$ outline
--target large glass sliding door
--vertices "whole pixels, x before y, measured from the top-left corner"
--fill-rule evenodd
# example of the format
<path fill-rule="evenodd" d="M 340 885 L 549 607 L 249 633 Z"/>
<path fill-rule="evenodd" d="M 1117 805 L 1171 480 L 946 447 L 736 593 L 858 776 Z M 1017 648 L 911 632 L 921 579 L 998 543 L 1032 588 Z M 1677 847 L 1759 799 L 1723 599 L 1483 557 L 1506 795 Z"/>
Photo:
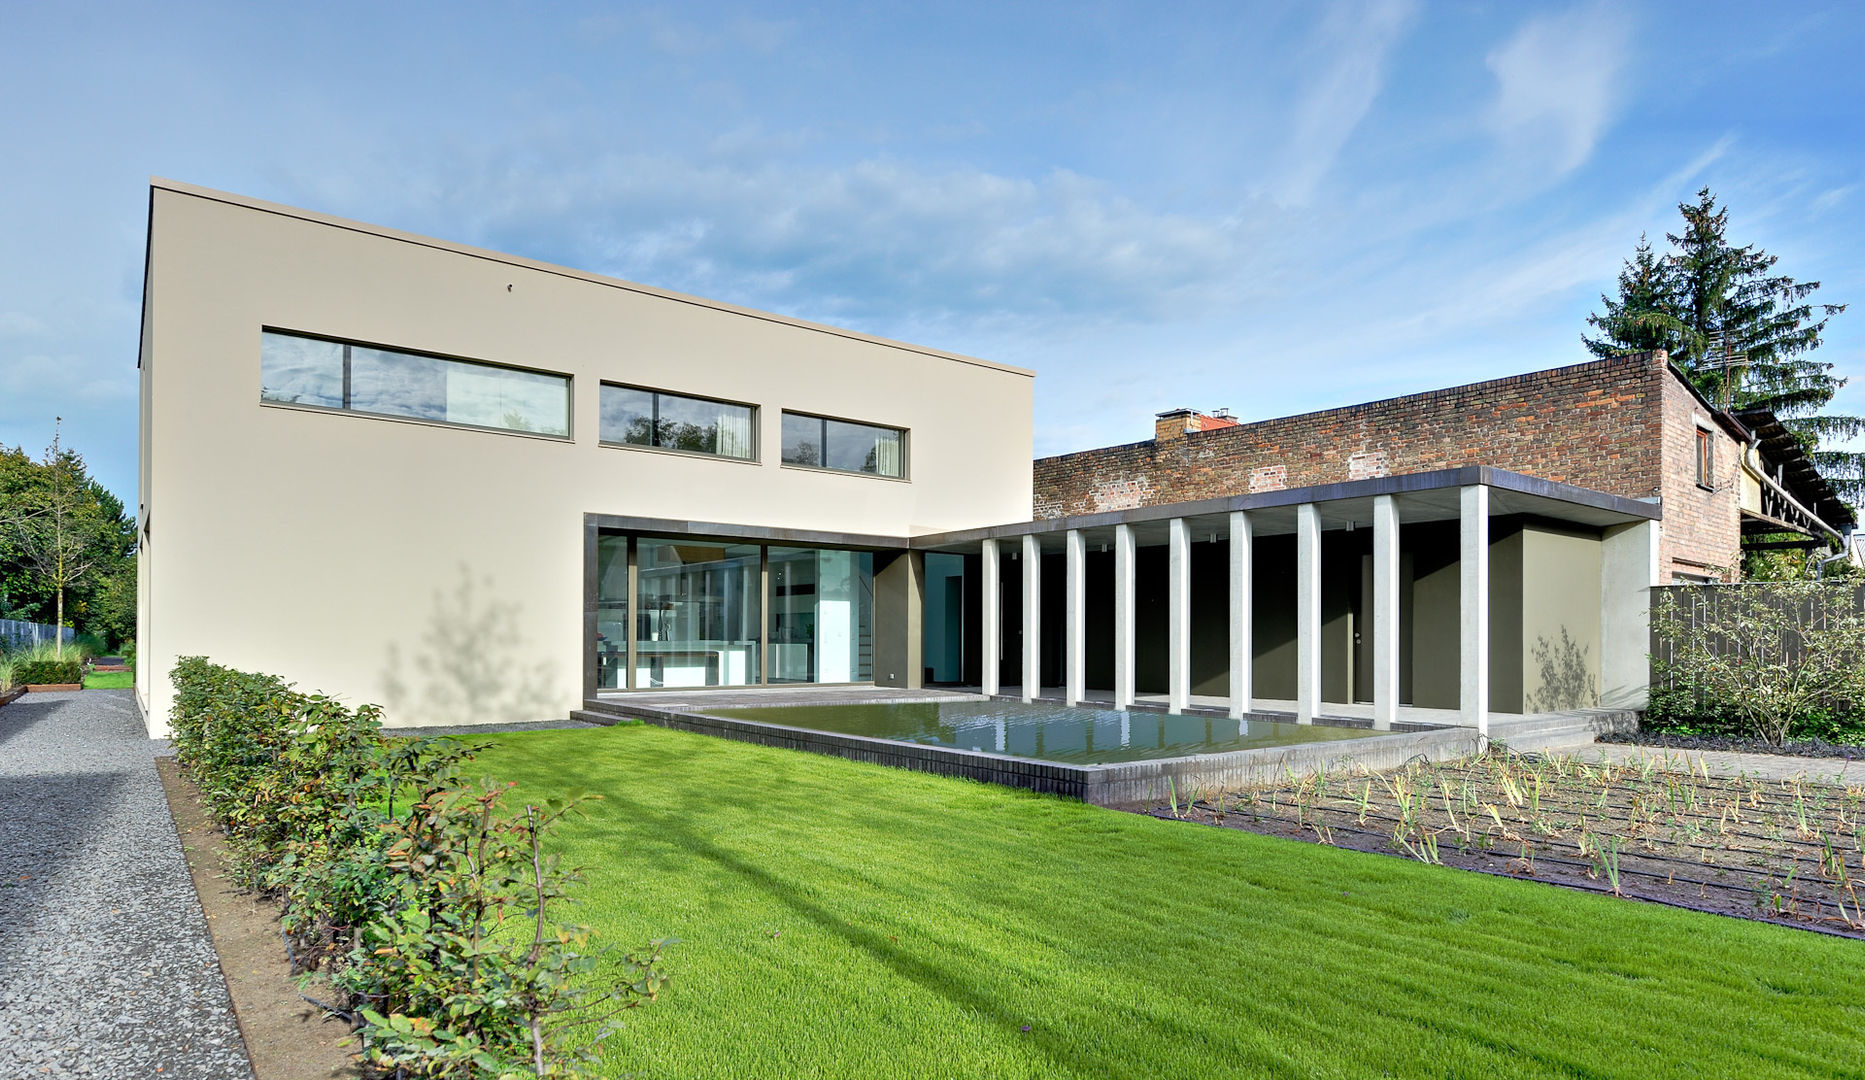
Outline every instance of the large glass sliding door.
<path fill-rule="evenodd" d="M 762 681 L 760 668 L 761 634 L 761 551 L 760 546 L 648 539 L 636 542 L 638 604 L 635 688 L 750 685 Z"/>
<path fill-rule="evenodd" d="M 873 553 L 838 549 L 797 548 L 686 539 L 663 539 L 604 532 L 596 544 L 594 668 L 598 690 L 811 683 L 865 683 L 873 680 Z"/>
<path fill-rule="evenodd" d="M 774 683 L 833 683 L 872 681 L 872 554 L 867 552 L 773 547 L 769 549 L 771 590 L 770 681 Z"/>
<path fill-rule="evenodd" d="M 627 686 L 627 660 L 629 625 L 628 601 L 629 587 L 627 551 L 628 537 L 624 535 L 606 534 L 599 537 L 597 551 L 596 657 L 597 685 L 599 689 L 618 689 Z"/>

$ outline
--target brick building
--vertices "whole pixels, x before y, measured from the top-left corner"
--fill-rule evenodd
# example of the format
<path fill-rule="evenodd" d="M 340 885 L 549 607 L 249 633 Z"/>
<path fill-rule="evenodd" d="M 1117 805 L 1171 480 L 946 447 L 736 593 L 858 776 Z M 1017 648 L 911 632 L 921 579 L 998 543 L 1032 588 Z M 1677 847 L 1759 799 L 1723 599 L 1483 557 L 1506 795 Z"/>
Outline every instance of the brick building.
<path fill-rule="evenodd" d="M 1835 538 L 1852 524 L 1852 516 L 1772 416 L 1755 411 L 1732 416 L 1703 399 L 1661 351 L 1609 359 L 1300 415 L 1242 423 L 1222 412 L 1212 417 L 1183 408 L 1159 414 L 1152 440 L 1039 459 L 1034 468 L 1034 513 L 1040 520 L 1481 465 L 1660 506 L 1659 576 L 1661 580 L 1731 580 L 1739 573 L 1744 538 L 1794 532 L 1810 543 Z"/>

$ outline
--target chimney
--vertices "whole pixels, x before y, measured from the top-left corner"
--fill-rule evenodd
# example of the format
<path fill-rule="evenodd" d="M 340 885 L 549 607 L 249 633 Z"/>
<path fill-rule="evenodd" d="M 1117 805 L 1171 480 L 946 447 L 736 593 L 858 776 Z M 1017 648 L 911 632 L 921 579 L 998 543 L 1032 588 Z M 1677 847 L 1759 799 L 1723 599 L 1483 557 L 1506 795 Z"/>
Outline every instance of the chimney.
<path fill-rule="evenodd" d="M 1191 433 L 1240 426 L 1240 422 L 1232 417 L 1227 409 L 1218 409 L 1208 414 L 1187 408 L 1180 408 L 1156 414 L 1155 441 L 1160 442 L 1180 438 Z"/>

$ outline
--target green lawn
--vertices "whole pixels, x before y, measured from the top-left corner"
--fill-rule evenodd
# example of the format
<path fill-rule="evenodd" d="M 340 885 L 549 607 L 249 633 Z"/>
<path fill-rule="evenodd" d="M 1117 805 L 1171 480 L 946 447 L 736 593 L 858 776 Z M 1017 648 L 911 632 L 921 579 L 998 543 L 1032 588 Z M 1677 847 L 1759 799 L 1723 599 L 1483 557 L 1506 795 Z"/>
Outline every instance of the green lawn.
<path fill-rule="evenodd" d="M 537 796 L 577 786 L 606 797 L 560 837 L 589 875 L 576 915 L 616 945 L 677 936 L 667 964 L 676 976 L 660 1002 L 628 1015 L 626 1029 L 605 1045 L 607 1074 L 659 1077 L 1130 1077 L 1865 1076 L 1865 943 L 1338 850 L 1113 812 L 1049 797 L 636 725 L 501 736 L 482 764 Z"/>
<path fill-rule="evenodd" d="M 111 673 L 88 673 L 84 676 L 82 685 L 86 689 L 133 689 L 133 672 L 113 672 Z"/>

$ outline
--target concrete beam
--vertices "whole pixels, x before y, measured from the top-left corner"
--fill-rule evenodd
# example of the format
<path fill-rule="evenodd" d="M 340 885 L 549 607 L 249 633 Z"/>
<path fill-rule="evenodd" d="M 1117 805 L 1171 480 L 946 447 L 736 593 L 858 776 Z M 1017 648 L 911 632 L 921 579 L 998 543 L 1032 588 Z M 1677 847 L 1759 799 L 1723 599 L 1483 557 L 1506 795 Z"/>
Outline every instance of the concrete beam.
<path fill-rule="evenodd" d="M 999 692 L 1002 643 L 999 544 L 996 539 L 987 539 L 981 543 L 981 658 L 980 687 L 984 696 L 994 696 Z"/>
<path fill-rule="evenodd" d="M 1389 730 L 1398 718 L 1400 680 L 1399 553 L 1399 518 L 1396 498 L 1388 494 L 1375 497 L 1373 512 L 1373 606 L 1370 642 L 1373 670 L 1373 725 L 1375 729 Z"/>
<path fill-rule="evenodd" d="M 1022 539 L 1022 605 L 1023 643 L 1021 669 L 1021 701 L 1030 702 L 1040 695 L 1041 659 L 1040 645 L 1041 629 L 1041 585 L 1040 581 L 1041 553 L 1036 536 L 1027 534 Z"/>
<path fill-rule="evenodd" d="M 1484 735 L 1488 735 L 1489 685 L 1489 488 L 1482 485 L 1470 485 L 1460 490 L 1460 701 L 1461 721 Z"/>
<path fill-rule="evenodd" d="M 1183 713 L 1189 704 L 1190 676 L 1190 540 L 1185 518 L 1174 518 L 1169 521 L 1168 544 L 1168 707 L 1171 712 Z"/>
<path fill-rule="evenodd" d="M 1314 503 L 1297 506 L 1297 557 L 1296 578 L 1297 608 L 1297 723 L 1311 723 L 1317 716 L 1321 683 L 1321 557 L 1319 510 Z"/>
<path fill-rule="evenodd" d="M 1253 534 L 1251 521 L 1245 512 L 1237 511 L 1230 515 L 1229 560 L 1229 716 L 1240 719 L 1250 711 L 1253 688 Z"/>
<path fill-rule="evenodd" d="M 1114 595 L 1115 609 L 1114 704 L 1116 709 L 1127 709 L 1133 704 L 1135 688 L 1135 542 L 1131 525 L 1121 524 L 1115 528 L 1115 568 Z"/>
<path fill-rule="evenodd" d="M 1066 612 L 1065 703 L 1071 706 L 1080 704 L 1085 695 L 1085 540 L 1080 530 L 1070 530 L 1066 537 Z"/>

